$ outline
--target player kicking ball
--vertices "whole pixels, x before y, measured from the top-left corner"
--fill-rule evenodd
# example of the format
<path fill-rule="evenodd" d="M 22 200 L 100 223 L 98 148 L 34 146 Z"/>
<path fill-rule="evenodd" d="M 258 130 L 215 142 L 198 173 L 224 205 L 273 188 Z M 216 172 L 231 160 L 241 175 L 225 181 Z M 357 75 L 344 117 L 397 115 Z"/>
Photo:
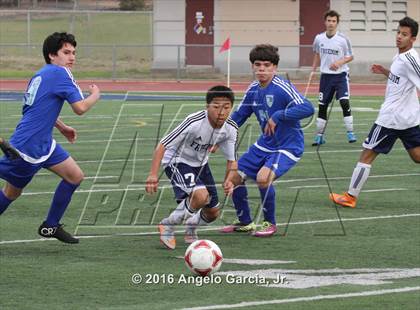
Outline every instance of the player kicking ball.
<path fill-rule="evenodd" d="M 53 130 L 55 126 L 70 143 L 74 143 L 78 137 L 75 129 L 63 123 L 58 117 L 66 100 L 76 114 L 81 115 L 88 111 L 99 99 L 100 95 L 99 89 L 95 84 L 89 87 L 90 95 L 85 99 L 73 77 L 71 71 L 76 58 L 76 43 L 75 38 L 72 34 L 55 32 L 46 38 L 43 44 L 43 56 L 47 64 L 37 72 L 30 81 L 25 94 L 23 102 L 22 117 L 10 139 L 10 144 L 0 137 L 0 147 L 5 155 L 0 160 L 0 178 L 6 181 L 4 188 L 0 192 L 0 215 L 4 212 L 14 200 L 20 196 L 23 190 L 41 168 L 48 169 L 62 178 L 55 192 L 47 217 L 38 230 L 39 235 L 48 238 L 55 238 L 66 243 L 76 243 L 80 241 L 64 230 L 60 222 L 71 200 L 73 194 L 84 178 L 83 172 L 75 161 L 63 147 L 53 139 Z"/>
<path fill-rule="evenodd" d="M 256 116 L 262 132 L 257 141 L 240 158 L 238 162 L 238 171 L 229 174 L 224 184 L 225 194 L 231 194 L 238 219 L 220 231 L 224 233 L 241 232 L 251 232 L 255 229 L 255 225 L 251 218 L 248 202 L 248 195 L 245 180 L 250 179 L 256 182 L 260 192 L 264 217 L 261 229 L 253 234 L 257 237 L 268 237 L 273 235 L 277 230 L 275 212 L 275 190 L 272 183 L 296 165 L 303 153 L 304 147 L 304 137 L 299 120 L 313 115 L 314 109 L 311 103 L 297 91 L 295 87 L 289 82 L 276 75 L 277 68 L 279 60 L 278 49 L 271 45 L 263 44 L 255 46 L 251 51 L 249 57 L 253 71 L 257 80 L 251 83 L 242 101 L 231 117 L 233 121 L 241 127 L 252 114 Z"/>
<path fill-rule="evenodd" d="M 188 115 L 185 120 L 160 141 L 154 152 L 153 158 L 149 175 L 146 181 L 146 192 L 151 194 L 156 192 L 158 188 L 158 175 L 160 164 L 164 167 L 165 172 L 172 184 L 178 206 L 170 215 L 162 220 L 158 226 L 161 243 L 169 249 L 175 249 L 176 243 L 174 231 L 176 226 L 185 222 L 186 226 L 184 241 L 188 244 L 198 239 L 196 231 L 197 226 L 207 225 L 215 220 L 219 214 L 219 202 L 215 182 L 208 164 L 209 154 L 216 145 L 221 149 L 227 161 L 226 172 L 236 170 L 236 144 L 238 133 L 237 125 L 229 117 L 234 101 L 234 94 L 230 88 L 223 86 L 214 86 L 206 93 L 207 109 Z"/>

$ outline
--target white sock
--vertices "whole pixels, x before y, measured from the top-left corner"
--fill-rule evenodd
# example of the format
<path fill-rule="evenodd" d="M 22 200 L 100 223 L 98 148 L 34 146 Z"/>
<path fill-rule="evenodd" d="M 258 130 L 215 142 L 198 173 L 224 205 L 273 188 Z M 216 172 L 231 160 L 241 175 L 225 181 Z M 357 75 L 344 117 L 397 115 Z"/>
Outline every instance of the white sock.
<path fill-rule="evenodd" d="M 353 116 L 347 116 L 343 118 L 346 130 L 347 130 L 347 132 L 351 131 L 352 133 L 353 129 Z"/>
<path fill-rule="evenodd" d="M 316 123 L 317 130 L 316 133 L 318 135 L 322 135 L 324 134 L 327 121 L 321 118 L 317 118 Z"/>
<path fill-rule="evenodd" d="M 210 222 L 206 219 L 202 213 L 202 209 L 200 209 L 200 210 L 187 220 L 185 224 L 189 226 L 194 226 L 192 227 L 201 226 L 207 226 Z"/>
<path fill-rule="evenodd" d="M 349 188 L 348 193 L 353 196 L 358 197 L 360 193 L 362 188 L 367 180 L 370 172 L 371 165 L 359 162 L 358 162 L 353 172 Z"/>
<path fill-rule="evenodd" d="M 162 220 L 162 224 L 169 225 L 173 225 L 180 224 L 187 218 L 191 217 L 194 213 L 189 208 L 189 198 L 186 198 L 178 204 L 177 208 L 166 218 Z"/>

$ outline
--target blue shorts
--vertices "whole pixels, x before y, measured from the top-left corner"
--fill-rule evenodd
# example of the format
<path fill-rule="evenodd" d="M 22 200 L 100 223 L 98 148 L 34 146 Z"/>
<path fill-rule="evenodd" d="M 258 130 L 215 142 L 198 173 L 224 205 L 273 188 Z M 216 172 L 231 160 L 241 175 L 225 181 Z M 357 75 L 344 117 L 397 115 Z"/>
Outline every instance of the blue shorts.
<path fill-rule="evenodd" d="M 319 93 L 319 100 L 320 104 L 327 105 L 331 102 L 335 92 L 337 100 L 344 99 L 349 99 L 350 97 L 349 84 L 349 80 L 348 73 L 344 72 L 340 74 L 321 74 L 320 80 Z"/>
<path fill-rule="evenodd" d="M 48 168 L 57 164 L 61 163 L 69 157 L 69 153 L 64 149 L 57 142 L 55 149 L 49 158 L 45 161 L 41 163 L 37 164 L 32 164 L 27 162 L 20 158 L 15 160 L 11 160 L 4 156 L 0 159 L 0 178 L 3 179 L 15 187 L 22 189 L 30 182 L 35 174 L 42 168 Z"/>
<path fill-rule="evenodd" d="M 169 165 L 165 168 L 165 172 L 172 184 L 177 203 L 179 203 L 188 196 L 195 190 L 201 188 L 206 188 L 210 196 L 209 203 L 206 207 L 211 208 L 218 206 L 218 197 L 215 182 L 208 164 L 200 167 L 192 167 L 183 163 Z"/>
<path fill-rule="evenodd" d="M 408 150 L 420 146 L 420 126 L 417 126 L 403 130 L 392 129 L 380 126 L 375 123 L 372 127 L 368 136 L 364 142 L 363 147 L 367 149 L 370 149 L 378 153 L 386 154 L 390 152 L 396 140 L 399 138 L 402 142 L 406 150 Z"/>
<path fill-rule="evenodd" d="M 252 145 L 247 152 L 242 155 L 238 161 L 238 170 L 244 173 L 246 176 L 256 180 L 258 172 L 262 167 L 266 167 L 273 171 L 278 178 L 283 175 L 294 166 L 297 162 L 293 160 L 282 152 L 266 152 L 261 150 L 254 145 Z"/>

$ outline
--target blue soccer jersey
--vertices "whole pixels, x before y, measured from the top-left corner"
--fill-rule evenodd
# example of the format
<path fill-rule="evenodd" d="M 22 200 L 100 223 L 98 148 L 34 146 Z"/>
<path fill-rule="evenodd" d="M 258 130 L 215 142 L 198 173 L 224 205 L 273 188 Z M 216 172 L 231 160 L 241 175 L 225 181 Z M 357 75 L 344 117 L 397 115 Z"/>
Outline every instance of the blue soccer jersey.
<path fill-rule="evenodd" d="M 299 93 L 292 84 L 275 75 L 270 84 L 263 89 L 257 81 L 251 83 L 243 99 L 236 110 L 230 117 L 240 126 L 254 113 L 263 132 L 254 145 L 263 151 L 270 152 L 287 151 L 293 159 L 298 160 L 303 153 L 304 145 L 303 133 L 300 124 L 300 120 L 310 116 L 314 113 L 314 109 L 311 103 Z M 264 135 L 264 129 L 269 118 L 272 118 L 276 124 L 274 135 Z"/>
<path fill-rule="evenodd" d="M 52 137 L 53 133 L 53 128 L 60 113 L 64 102 L 74 103 L 84 99 L 82 92 L 76 83 L 69 69 L 52 64 L 47 64 L 36 73 L 30 81 L 23 100 L 23 115 L 12 136 L 10 142 L 21 154 L 22 158 L 31 163 L 39 163 L 45 161 L 54 150 L 55 146 L 55 142 Z"/>

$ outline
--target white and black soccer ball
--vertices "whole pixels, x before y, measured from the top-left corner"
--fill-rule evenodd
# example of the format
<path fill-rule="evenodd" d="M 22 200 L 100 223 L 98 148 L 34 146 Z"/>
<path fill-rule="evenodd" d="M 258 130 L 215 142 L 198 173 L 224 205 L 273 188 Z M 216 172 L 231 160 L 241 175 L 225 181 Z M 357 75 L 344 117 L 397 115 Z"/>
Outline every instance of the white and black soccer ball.
<path fill-rule="evenodd" d="M 221 266 L 223 260 L 223 256 L 221 251 L 217 244 L 210 240 L 197 240 L 190 245 L 187 249 L 184 256 L 185 262 L 187 266 L 194 274 L 199 275 L 204 277 L 209 275 L 219 270 Z"/>

